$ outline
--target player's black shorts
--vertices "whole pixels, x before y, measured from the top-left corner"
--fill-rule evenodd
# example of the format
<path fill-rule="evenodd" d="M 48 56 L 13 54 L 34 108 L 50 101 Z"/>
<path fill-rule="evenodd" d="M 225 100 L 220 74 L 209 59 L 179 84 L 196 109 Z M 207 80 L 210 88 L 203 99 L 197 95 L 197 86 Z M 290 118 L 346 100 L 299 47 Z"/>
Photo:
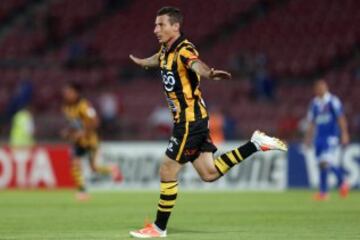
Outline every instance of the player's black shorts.
<path fill-rule="evenodd" d="M 96 153 L 97 148 L 95 147 L 86 147 L 76 144 L 73 146 L 72 153 L 74 157 L 84 157 L 85 155 L 92 156 Z"/>
<path fill-rule="evenodd" d="M 208 125 L 208 118 L 192 122 L 175 123 L 172 134 L 170 138 L 168 147 L 166 151 L 166 155 L 170 158 L 177 161 L 182 164 L 188 162 L 188 161 L 192 162 L 199 156 L 201 152 L 216 152 L 217 148 L 216 147 L 211 140 Z"/>

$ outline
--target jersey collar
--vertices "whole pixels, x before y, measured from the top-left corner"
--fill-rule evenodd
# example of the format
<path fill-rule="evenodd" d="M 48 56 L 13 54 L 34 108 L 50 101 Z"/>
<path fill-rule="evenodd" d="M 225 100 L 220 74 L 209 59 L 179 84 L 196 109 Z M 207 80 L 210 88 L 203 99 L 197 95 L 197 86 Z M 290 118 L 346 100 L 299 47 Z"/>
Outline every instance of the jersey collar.
<path fill-rule="evenodd" d="M 331 96 L 330 92 L 326 92 L 323 97 L 316 97 L 316 101 L 321 104 L 324 104 L 329 102 L 331 98 Z"/>
<path fill-rule="evenodd" d="M 179 44 L 186 39 L 184 34 L 182 32 L 181 34 L 175 41 L 172 45 L 169 50 L 167 50 L 168 53 L 174 51 Z"/>

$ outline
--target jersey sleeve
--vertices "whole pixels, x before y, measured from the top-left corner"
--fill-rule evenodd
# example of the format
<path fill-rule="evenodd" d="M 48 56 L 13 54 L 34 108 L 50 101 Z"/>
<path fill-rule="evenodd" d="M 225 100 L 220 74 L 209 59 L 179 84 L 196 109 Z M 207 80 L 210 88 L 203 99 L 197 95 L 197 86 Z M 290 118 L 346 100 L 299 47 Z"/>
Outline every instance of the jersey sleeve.
<path fill-rule="evenodd" d="M 189 69 L 194 61 L 199 59 L 199 55 L 197 51 L 194 47 L 188 46 L 187 47 L 183 47 L 179 52 L 180 58 L 183 64 Z"/>
<path fill-rule="evenodd" d="M 334 97 L 331 102 L 335 115 L 338 119 L 340 117 L 344 114 L 343 107 L 343 106 L 340 100 L 338 99 L 340 98 Z"/>

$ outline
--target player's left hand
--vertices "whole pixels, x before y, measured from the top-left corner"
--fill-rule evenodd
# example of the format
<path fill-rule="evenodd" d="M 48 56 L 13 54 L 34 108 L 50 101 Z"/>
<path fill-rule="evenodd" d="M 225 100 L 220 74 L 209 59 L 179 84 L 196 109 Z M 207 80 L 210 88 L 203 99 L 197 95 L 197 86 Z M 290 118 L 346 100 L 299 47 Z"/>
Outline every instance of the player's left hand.
<path fill-rule="evenodd" d="M 232 77 L 232 75 L 228 72 L 221 70 L 216 70 L 212 68 L 210 71 L 210 73 L 209 78 L 213 80 L 230 80 Z"/>
<path fill-rule="evenodd" d="M 135 55 L 130 54 L 129 57 L 134 63 L 144 68 L 146 68 L 145 62 L 144 59 L 140 59 L 140 58 L 133 56 Z"/>

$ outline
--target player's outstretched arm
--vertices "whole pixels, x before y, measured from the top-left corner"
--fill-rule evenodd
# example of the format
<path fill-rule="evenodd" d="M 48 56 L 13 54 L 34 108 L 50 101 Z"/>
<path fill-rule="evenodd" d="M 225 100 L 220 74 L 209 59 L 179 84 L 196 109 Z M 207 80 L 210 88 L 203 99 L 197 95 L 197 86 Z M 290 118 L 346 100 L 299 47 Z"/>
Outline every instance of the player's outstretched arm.
<path fill-rule="evenodd" d="M 157 53 L 150 57 L 141 59 L 141 58 L 136 57 L 131 54 L 129 56 L 130 59 L 135 63 L 140 66 L 144 68 L 157 67 L 159 66 L 159 54 Z"/>
<path fill-rule="evenodd" d="M 230 73 L 222 70 L 216 70 L 213 68 L 209 68 L 205 63 L 198 59 L 191 63 L 191 69 L 202 77 L 203 77 L 214 80 L 228 80 L 232 77 Z"/>
<path fill-rule="evenodd" d="M 350 142 L 350 139 L 348 130 L 346 117 L 343 115 L 338 118 L 338 122 L 340 127 L 341 133 L 341 144 L 346 145 Z"/>
<path fill-rule="evenodd" d="M 315 129 L 315 126 L 313 122 L 309 122 L 308 128 L 307 129 L 305 133 L 304 143 L 306 145 L 304 146 L 311 147 L 312 143 L 312 141 Z"/>

